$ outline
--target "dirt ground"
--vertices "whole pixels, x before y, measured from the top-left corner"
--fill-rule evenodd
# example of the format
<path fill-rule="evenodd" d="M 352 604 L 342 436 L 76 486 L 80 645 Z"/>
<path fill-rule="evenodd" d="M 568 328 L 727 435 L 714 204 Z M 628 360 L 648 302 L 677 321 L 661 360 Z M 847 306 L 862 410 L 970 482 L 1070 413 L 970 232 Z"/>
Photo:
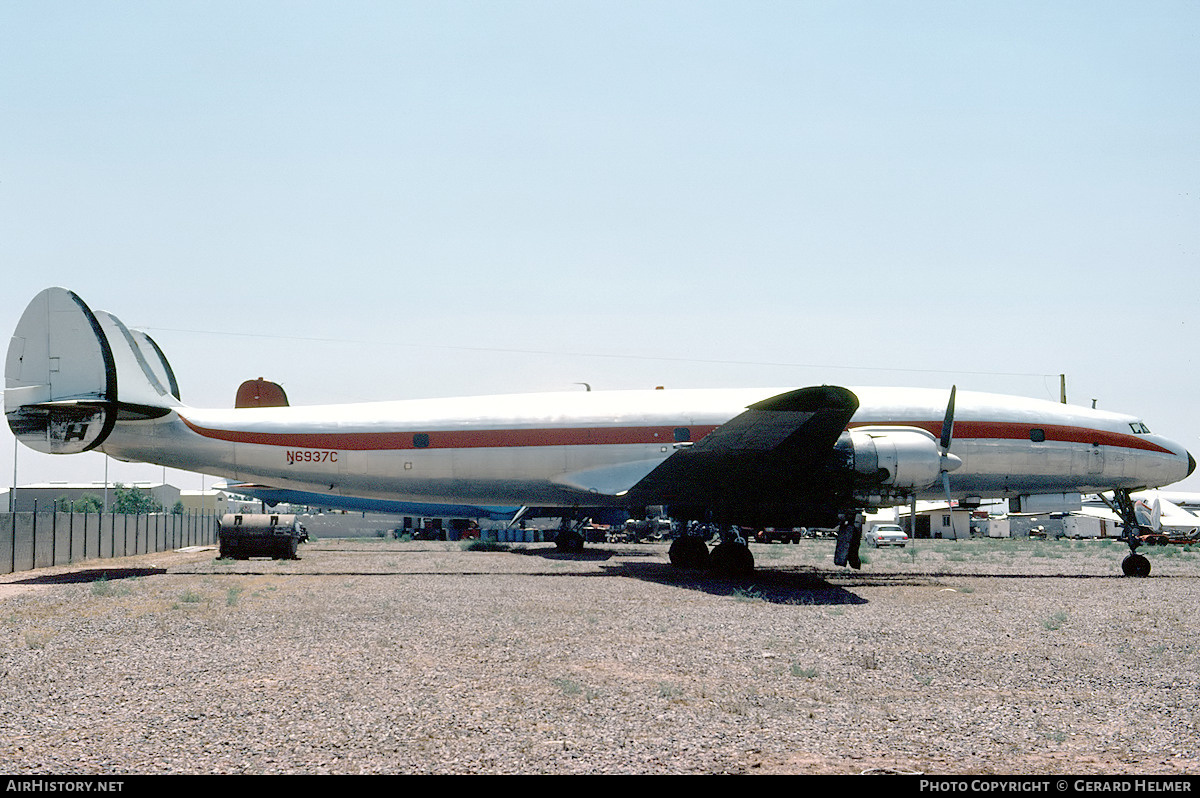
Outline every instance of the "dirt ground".
<path fill-rule="evenodd" d="M 751 579 L 728 582 L 668 565 L 665 544 L 600 544 L 572 556 L 540 543 L 474 552 L 452 543 L 320 539 L 304 546 L 299 560 L 218 560 L 214 549 L 197 549 L 88 563 L 0 577 L 0 763 L 11 773 L 652 773 L 1195 774 L 1200 768 L 1200 624 L 1194 611 L 1200 553 L 1182 549 L 1150 551 L 1154 575 L 1144 580 L 1120 576 L 1121 545 L 1090 541 L 923 541 L 914 548 L 868 551 L 862 572 L 835 567 L 829 540 L 753 547 L 759 569 Z"/>

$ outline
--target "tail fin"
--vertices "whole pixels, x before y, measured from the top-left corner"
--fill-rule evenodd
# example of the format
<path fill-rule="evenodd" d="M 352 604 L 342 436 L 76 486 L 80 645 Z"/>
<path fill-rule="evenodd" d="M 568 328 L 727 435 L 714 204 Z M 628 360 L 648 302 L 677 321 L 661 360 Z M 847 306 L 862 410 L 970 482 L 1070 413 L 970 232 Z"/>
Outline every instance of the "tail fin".
<path fill-rule="evenodd" d="M 23 443 L 40 452 L 69 454 L 90 450 L 102 444 L 118 420 L 155 418 L 179 405 L 179 393 L 172 370 L 156 344 L 143 333 L 130 331 L 116 317 L 104 312 L 94 313 L 77 294 L 62 288 L 49 288 L 36 295 L 22 315 L 10 344 L 5 367 L 6 388 L 4 397 L 5 413 L 14 435 Z"/>

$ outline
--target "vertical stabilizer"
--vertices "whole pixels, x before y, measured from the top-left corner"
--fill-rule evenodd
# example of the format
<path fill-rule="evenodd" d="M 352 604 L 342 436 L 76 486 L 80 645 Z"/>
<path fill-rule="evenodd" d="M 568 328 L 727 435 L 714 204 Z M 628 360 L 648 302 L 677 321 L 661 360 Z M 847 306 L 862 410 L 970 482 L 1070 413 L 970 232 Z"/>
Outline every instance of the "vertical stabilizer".
<path fill-rule="evenodd" d="M 107 339 L 114 357 L 119 378 L 119 400 L 127 416 L 130 411 L 139 410 L 147 415 L 154 415 L 153 409 L 177 404 L 178 389 L 174 382 L 173 373 L 158 347 L 143 333 L 135 333 L 127 328 L 118 318 L 105 311 L 96 311 L 95 315 Z"/>
<path fill-rule="evenodd" d="M 5 366 L 5 413 L 11 429 L 18 440 L 38 451 L 50 453 L 74 453 L 90 450 L 104 441 L 116 420 L 117 373 L 112 351 L 94 314 L 76 294 L 63 288 L 49 288 L 38 294 L 24 311 L 11 340 Z"/>
<path fill-rule="evenodd" d="M 154 418 L 179 405 L 178 390 L 172 370 L 155 343 L 145 334 L 129 330 L 112 314 L 92 311 L 77 294 L 63 288 L 48 288 L 37 295 L 23 313 L 10 343 L 5 366 L 4 409 L 8 424 L 19 441 L 40 452 L 66 454 L 91 450 L 102 444 L 118 420 Z"/>

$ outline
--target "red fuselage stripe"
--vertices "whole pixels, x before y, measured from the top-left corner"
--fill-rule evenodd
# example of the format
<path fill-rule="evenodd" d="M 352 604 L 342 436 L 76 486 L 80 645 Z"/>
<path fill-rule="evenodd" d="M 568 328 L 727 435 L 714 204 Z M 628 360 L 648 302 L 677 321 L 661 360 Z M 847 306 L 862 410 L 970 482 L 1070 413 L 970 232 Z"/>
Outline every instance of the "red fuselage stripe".
<path fill-rule="evenodd" d="M 953 440 L 1031 440 L 1031 430 L 1042 430 L 1046 442 L 1093 444 L 1169 454 L 1174 452 L 1152 441 L 1137 435 L 1083 427 L 1063 425 L 1037 425 L 1019 422 L 955 421 L 953 432 Z M 876 422 L 853 424 L 849 426 L 905 426 L 923 429 L 936 436 L 941 436 L 942 421 L 932 422 Z"/>
<path fill-rule="evenodd" d="M 340 450 L 403 450 L 649 444 L 675 444 L 674 430 L 681 428 L 690 430 L 690 441 L 698 441 L 715 429 L 717 425 L 522 428 L 512 429 L 381 432 L 279 433 L 218 429 L 201 427 L 181 416 L 185 424 L 196 433 L 208 438 L 230 442 L 301 448 Z M 1085 443 L 1172 454 L 1169 450 L 1137 435 L 1063 425 L 1034 425 L 1012 422 L 956 421 L 954 429 L 954 440 L 1030 440 L 1031 429 L 1043 430 L 1047 442 Z M 939 436 L 943 422 L 866 422 L 849 426 L 921 428 Z"/>

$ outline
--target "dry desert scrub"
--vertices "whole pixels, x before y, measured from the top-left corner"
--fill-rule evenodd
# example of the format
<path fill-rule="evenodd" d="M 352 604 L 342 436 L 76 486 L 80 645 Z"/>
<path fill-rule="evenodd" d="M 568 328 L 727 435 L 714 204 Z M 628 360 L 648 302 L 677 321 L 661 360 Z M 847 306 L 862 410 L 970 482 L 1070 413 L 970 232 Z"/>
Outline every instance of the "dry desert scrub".
<path fill-rule="evenodd" d="M 540 544 L 471 551 L 451 543 L 319 540 L 304 546 L 297 561 L 219 561 L 214 550 L 151 555 L 13 575 L 0 579 L 0 769 L 13 774 L 250 773 L 853 773 L 881 770 L 938 774 L 1194 773 L 1200 770 L 1198 621 L 1194 609 L 1200 554 L 1177 548 L 1152 548 L 1153 576 L 1142 580 L 1120 577 L 1121 544 L 1087 541 L 920 541 L 915 548 L 869 551 L 861 573 L 833 566 L 831 541 L 753 547 L 760 568 L 753 579 L 730 583 L 668 566 L 665 545 L 599 544 L 574 557 Z"/>

